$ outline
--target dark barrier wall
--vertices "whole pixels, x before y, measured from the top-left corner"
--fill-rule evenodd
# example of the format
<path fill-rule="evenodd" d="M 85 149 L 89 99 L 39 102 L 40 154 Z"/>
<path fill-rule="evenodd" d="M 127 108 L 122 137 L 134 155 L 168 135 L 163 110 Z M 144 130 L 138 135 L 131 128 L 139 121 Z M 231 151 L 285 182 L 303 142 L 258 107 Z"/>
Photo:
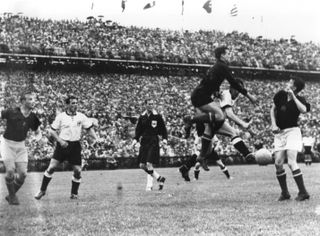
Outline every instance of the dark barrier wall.
<path fill-rule="evenodd" d="M 111 163 L 106 159 L 94 158 L 87 160 L 87 164 L 84 170 L 107 170 L 120 168 L 123 169 L 138 168 L 138 161 L 136 157 L 126 157 L 124 158 L 115 158 L 117 164 Z M 186 159 L 191 158 L 188 156 L 184 156 L 182 157 L 161 157 L 160 162 L 158 167 L 177 167 L 181 165 Z M 49 165 L 50 159 L 46 159 L 42 160 L 30 160 L 28 164 L 28 171 L 34 172 L 44 172 Z M 230 156 L 220 156 L 223 162 L 227 165 L 237 165 L 248 164 L 241 156 L 237 155 Z M 56 171 L 62 171 L 71 170 L 70 166 L 67 163 L 63 163 Z M 318 155 L 313 155 L 312 158 L 313 162 L 319 163 L 320 159 Z M 298 162 L 304 162 L 304 156 L 301 152 L 298 155 Z M 4 172 L 3 162 L 0 161 L 0 173 Z M 214 165 L 213 161 L 209 161 L 209 165 Z"/>
<path fill-rule="evenodd" d="M 187 75 L 203 76 L 211 65 L 205 64 L 194 64 L 172 63 L 162 62 L 125 60 L 105 59 L 99 58 L 75 57 L 55 56 L 42 55 L 24 54 L 0 53 L 0 69 L 5 70 L 23 69 L 38 70 L 63 70 L 79 72 L 80 71 L 91 71 L 94 73 L 116 73 L 139 74 L 166 75 L 178 75 L 189 76 Z M 276 80 L 280 79 L 284 80 L 290 78 L 290 76 L 298 76 L 306 80 L 320 80 L 320 71 L 314 71 L 283 70 L 248 67 L 241 67 L 231 66 L 232 69 L 235 75 L 239 77 L 257 79 L 272 79 Z"/>

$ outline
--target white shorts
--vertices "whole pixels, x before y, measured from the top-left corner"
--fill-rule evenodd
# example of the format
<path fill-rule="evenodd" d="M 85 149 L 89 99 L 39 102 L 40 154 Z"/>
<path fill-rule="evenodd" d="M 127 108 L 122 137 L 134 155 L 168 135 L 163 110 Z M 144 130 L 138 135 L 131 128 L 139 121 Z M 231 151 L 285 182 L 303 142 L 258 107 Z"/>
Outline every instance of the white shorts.
<path fill-rule="evenodd" d="M 24 141 L 19 142 L 8 140 L 2 137 L 1 142 L 0 150 L 3 162 L 7 170 L 8 169 L 14 169 L 15 167 L 15 163 L 18 162 L 23 162 L 27 163 L 28 161 L 28 157 L 27 148 Z"/>
<path fill-rule="evenodd" d="M 302 138 L 301 132 L 299 127 L 295 127 L 291 128 L 288 128 L 280 131 L 280 133 L 274 135 L 274 151 L 289 150 L 295 150 L 299 152 L 301 152 L 303 147 Z"/>

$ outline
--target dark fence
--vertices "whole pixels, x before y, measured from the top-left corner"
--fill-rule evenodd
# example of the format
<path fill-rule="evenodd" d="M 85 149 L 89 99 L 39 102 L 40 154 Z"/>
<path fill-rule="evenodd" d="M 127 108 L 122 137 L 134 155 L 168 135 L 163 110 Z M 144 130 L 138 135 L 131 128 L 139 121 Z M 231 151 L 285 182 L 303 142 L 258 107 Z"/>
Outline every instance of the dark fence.
<path fill-rule="evenodd" d="M 0 69 L 5 70 L 21 69 L 40 70 L 76 71 L 74 72 L 86 71 L 90 71 L 94 73 L 116 73 L 139 74 L 144 74 L 161 75 L 163 76 L 170 75 L 192 76 L 190 75 L 203 76 L 211 65 L 203 64 L 168 63 L 167 62 L 147 61 L 123 60 L 98 58 L 78 57 L 56 56 L 45 55 L 25 54 L 0 53 Z M 320 80 L 320 71 L 281 70 L 261 68 L 241 67 L 237 67 L 233 66 L 232 69 L 235 75 L 242 78 L 255 79 L 272 79 L 276 80 L 283 79 L 287 79 L 293 76 L 298 76 L 306 80 Z"/>
<path fill-rule="evenodd" d="M 139 168 L 137 157 L 122 157 L 118 158 L 114 158 L 115 162 L 114 162 L 109 159 L 92 158 L 86 161 L 86 165 L 84 166 L 84 170 L 109 170 L 121 168 L 122 169 Z M 183 156 L 179 157 L 178 156 L 174 157 L 161 157 L 158 167 L 178 167 L 191 156 Z M 50 159 L 44 159 L 42 160 L 29 160 L 28 165 L 28 170 L 34 172 L 41 172 L 45 171 L 49 164 Z M 230 155 L 232 156 L 221 155 L 220 157 L 226 165 L 239 165 L 248 164 L 244 159 L 244 158 L 238 155 Z M 71 170 L 71 167 L 66 162 L 61 164 L 57 170 L 58 171 L 64 171 Z M 312 161 L 318 163 L 320 162 L 320 156 L 318 152 L 314 152 L 312 156 Z M 304 155 L 300 152 L 297 159 L 299 163 L 304 162 Z M 5 171 L 4 167 L 3 162 L 0 161 L 0 173 L 3 173 Z M 213 161 L 209 160 L 209 165 L 216 165 Z M 256 164 L 255 162 L 250 164 Z"/>

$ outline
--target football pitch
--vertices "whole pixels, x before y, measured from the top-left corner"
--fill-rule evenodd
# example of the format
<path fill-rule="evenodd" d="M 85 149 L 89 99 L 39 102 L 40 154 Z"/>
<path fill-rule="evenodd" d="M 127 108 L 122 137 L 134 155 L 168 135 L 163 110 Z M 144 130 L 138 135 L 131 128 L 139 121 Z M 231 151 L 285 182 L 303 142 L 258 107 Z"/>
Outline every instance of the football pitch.
<path fill-rule="evenodd" d="M 218 167 L 212 165 L 209 172 L 201 171 L 199 181 L 184 182 L 176 168 L 162 168 L 157 171 L 167 178 L 163 191 L 145 192 L 146 176 L 140 169 L 102 171 L 86 171 L 82 173 L 82 182 L 80 186 L 78 200 L 69 200 L 72 172 L 56 172 L 48 188 L 47 194 L 39 202 L 32 197 L 39 190 L 43 173 L 29 173 L 25 184 L 18 194 L 20 206 L 9 206 L 4 199 L 7 192 L 4 180 L 4 174 L 0 174 L 0 235 L 143 235 L 291 235 L 320 235 L 320 164 L 314 164 L 309 167 L 300 164 L 311 199 L 303 202 L 297 202 L 293 200 L 298 192 L 290 171 L 286 168 L 288 184 L 292 199 L 284 202 L 277 202 L 280 191 L 275 175 L 274 166 L 259 166 L 255 165 L 245 166 L 228 166 L 229 170 L 234 179 L 228 181 Z M 116 189 L 120 182 L 123 190 Z M 190 177 L 194 174 L 191 170 Z"/>

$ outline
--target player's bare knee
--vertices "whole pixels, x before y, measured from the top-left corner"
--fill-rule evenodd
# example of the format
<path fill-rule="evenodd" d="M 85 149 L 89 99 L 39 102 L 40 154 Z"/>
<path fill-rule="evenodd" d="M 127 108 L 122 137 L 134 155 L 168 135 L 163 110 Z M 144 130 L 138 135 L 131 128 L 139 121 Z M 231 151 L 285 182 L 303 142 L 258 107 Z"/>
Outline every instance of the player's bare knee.
<path fill-rule="evenodd" d="M 139 165 L 140 169 L 146 170 L 147 169 L 145 164 L 144 163 L 140 163 Z"/>
<path fill-rule="evenodd" d="M 74 171 L 74 174 L 73 175 L 75 179 L 81 179 L 81 171 Z"/>
<path fill-rule="evenodd" d="M 153 170 L 153 166 L 152 163 L 148 163 L 147 161 L 147 167 L 146 165 L 147 170 Z"/>
<path fill-rule="evenodd" d="M 15 178 L 14 174 L 14 171 L 7 171 L 6 174 L 5 179 L 7 183 L 12 183 L 10 182 L 14 181 L 14 176 Z"/>
<path fill-rule="evenodd" d="M 50 165 L 46 171 L 49 175 L 52 175 L 54 173 L 55 169 L 55 167 L 51 166 Z"/>
<path fill-rule="evenodd" d="M 19 172 L 18 178 L 20 182 L 24 182 L 25 178 L 26 180 L 27 174 L 26 172 L 21 172 L 20 174 Z"/>
<path fill-rule="evenodd" d="M 292 160 L 288 159 L 288 165 L 291 170 L 295 170 L 299 168 L 297 163 L 296 160 Z"/>

